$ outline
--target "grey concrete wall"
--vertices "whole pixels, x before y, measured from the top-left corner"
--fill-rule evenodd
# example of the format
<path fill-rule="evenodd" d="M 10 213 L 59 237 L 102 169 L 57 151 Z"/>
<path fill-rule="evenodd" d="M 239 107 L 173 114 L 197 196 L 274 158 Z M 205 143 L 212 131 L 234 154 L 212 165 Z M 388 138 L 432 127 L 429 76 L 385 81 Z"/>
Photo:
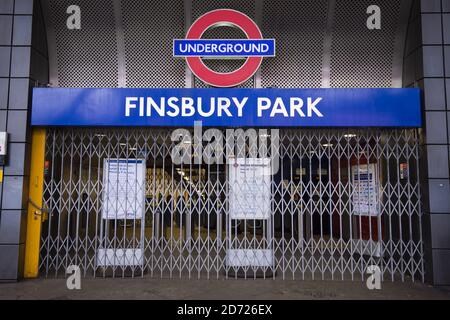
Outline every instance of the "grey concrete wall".
<path fill-rule="evenodd" d="M 0 281 L 16 280 L 21 277 L 25 247 L 26 223 L 31 141 L 31 130 L 29 126 L 29 121 L 31 106 L 31 88 L 38 83 L 48 83 L 48 60 L 46 46 L 41 45 L 43 29 L 41 10 L 38 1 L 28 0 L 0 0 L 0 131 L 5 131 L 9 133 L 8 164 L 2 168 L 4 172 L 4 181 L 0 185 Z"/>
<path fill-rule="evenodd" d="M 421 148 L 422 167 L 421 172 L 424 207 L 424 219 L 423 229 L 427 267 L 426 272 L 426 280 L 436 285 L 450 285 L 450 140 L 450 0 L 416 0 L 414 8 L 411 15 L 405 54 L 404 81 L 404 86 L 417 86 L 423 89 L 424 117 L 424 130 L 422 135 Z"/>

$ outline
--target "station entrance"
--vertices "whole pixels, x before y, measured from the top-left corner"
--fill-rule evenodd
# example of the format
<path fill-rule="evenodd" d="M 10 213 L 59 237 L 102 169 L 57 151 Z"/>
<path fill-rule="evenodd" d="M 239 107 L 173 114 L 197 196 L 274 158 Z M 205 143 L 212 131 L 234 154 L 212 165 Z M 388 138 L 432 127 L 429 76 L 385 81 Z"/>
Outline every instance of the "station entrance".
<path fill-rule="evenodd" d="M 174 141 L 171 129 L 128 128 L 49 128 L 46 134 L 45 168 L 43 201 L 45 210 L 42 227 L 39 268 L 41 276 L 64 277 L 68 266 L 77 265 L 85 277 L 110 277 L 139 276 L 197 278 L 259 278 L 361 280 L 366 278 L 369 265 L 379 267 L 383 280 L 424 280 L 421 194 L 419 183 L 419 137 L 416 129 L 267 129 L 264 134 L 266 157 L 260 157 L 247 142 L 244 149 L 232 160 L 215 163 L 196 161 L 198 144 L 208 151 L 208 143 L 204 141 Z M 183 145 L 193 151 L 180 163 L 174 161 L 173 149 Z M 268 160 L 271 167 L 270 174 L 259 178 L 243 174 L 268 167 Z M 229 147 L 229 140 L 224 140 L 224 148 Z M 247 166 L 251 171 L 236 171 Z"/>

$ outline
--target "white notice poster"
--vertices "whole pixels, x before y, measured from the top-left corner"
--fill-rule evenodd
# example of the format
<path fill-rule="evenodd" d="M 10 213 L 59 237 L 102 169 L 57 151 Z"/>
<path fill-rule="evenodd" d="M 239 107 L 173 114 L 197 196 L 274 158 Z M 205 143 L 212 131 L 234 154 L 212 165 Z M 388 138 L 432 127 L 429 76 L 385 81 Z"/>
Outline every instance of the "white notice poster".
<path fill-rule="evenodd" d="M 352 180 L 353 192 L 352 199 L 353 213 L 354 215 L 373 216 L 379 216 L 379 204 L 378 175 L 377 164 L 370 164 L 368 165 L 358 165 L 352 166 Z"/>
<path fill-rule="evenodd" d="M 270 158 L 238 158 L 236 159 L 230 159 L 229 168 L 229 183 L 230 187 L 229 198 L 230 219 L 269 219 L 271 212 L 271 190 L 270 186 L 271 182 L 271 167 Z"/>
<path fill-rule="evenodd" d="M 103 189 L 102 219 L 142 219 L 145 205 L 145 161 L 140 159 L 104 159 L 103 174 Z"/>

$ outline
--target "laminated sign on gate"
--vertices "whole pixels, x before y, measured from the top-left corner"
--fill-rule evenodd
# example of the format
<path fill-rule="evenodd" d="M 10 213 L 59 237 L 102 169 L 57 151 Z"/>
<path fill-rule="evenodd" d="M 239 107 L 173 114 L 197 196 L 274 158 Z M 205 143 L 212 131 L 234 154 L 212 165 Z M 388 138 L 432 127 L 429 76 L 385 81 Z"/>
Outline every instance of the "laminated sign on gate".
<path fill-rule="evenodd" d="M 230 161 L 229 166 L 229 183 L 230 187 L 229 194 L 229 212 L 231 219 L 241 219 L 245 220 L 250 219 L 268 219 L 271 215 L 271 167 L 270 158 L 238 158 Z"/>
<path fill-rule="evenodd" d="M 272 240 L 272 230 L 270 226 L 271 220 L 271 199 L 272 195 L 271 190 L 271 175 L 272 171 L 270 158 L 231 158 L 228 165 L 229 178 L 229 219 L 234 220 L 266 220 L 268 228 L 266 235 L 269 242 Z M 246 267 L 250 266 L 273 267 L 274 263 L 274 257 L 273 250 L 270 245 L 264 248 L 251 248 L 251 246 L 243 248 L 231 242 L 229 247 L 226 251 L 226 265 L 229 267 Z M 229 226 L 233 225 L 230 220 Z"/>
<path fill-rule="evenodd" d="M 144 216 L 145 200 L 145 187 L 146 183 L 145 178 L 145 160 L 141 159 L 120 159 L 106 158 L 103 163 L 102 214 L 102 218 L 106 220 L 141 220 L 140 241 L 136 241 L 138 245 L 137 247 L 127 247 L 107 246 L 98 248 L 96 255 L 96 265 L 104 267 L 111 266 L 142 266 L 144 262 L 143 252 L 144 248 L 143 238 L 145 223 L 143 220 Z M 101 223 L 100 239 L 102 239 L 105 231 Z"/>
<path fill-rule="evenodd" d="M 378 168 L 376 164 L 362 164 L 352 166 L 352 184 L 353 188 L 352 199 L 352 215 L 371 216 L 378 216 L 380 213 L 379 188 Z"/>
<path fill-rule="evenodd" d="M 104 159 L 103 170 L 103 184 L 102 193 L 103 191 L 102 216 L 103 219 L 124 219 L 131 220 L 140 219 L 144 216 L 145 200 L 145 161 L 141 159 Z"/>

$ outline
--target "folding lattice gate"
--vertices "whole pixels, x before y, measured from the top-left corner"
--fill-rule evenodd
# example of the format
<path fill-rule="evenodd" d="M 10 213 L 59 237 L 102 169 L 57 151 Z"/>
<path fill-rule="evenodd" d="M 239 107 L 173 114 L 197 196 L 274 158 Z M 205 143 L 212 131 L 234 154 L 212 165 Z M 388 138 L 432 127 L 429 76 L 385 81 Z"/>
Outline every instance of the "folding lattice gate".
<path fill-rule="evenodd" d="M 367 277 L 366 268 L 374 264 L 381 269 L 384 280 L 407 279 L 423 281 L 424 269 L 421 221 L 422 213 L 419 180 L 419 157 L 418 134 L 416 130 L 370 129 L 346 130 L 310 129 L 261 131 L 272 147 L 267 149 L 271 159 L 278 159 L 279 168 L 270 178 L 270 217 L 265 220 L 230 220 L 230 190 L 229 165 L 217 163 L 207 164 L 195 161 L 195 141 L 183 141 L 187 148 L 193 147 L 194 152 L 187 163 L 176 165 L 171 157 L 173 148 L 181 143 L 171 141 L 172 131 L 167 129 L 56 129 L 47 130 L 44 205 L 48 212 L 43 223 L 40 256 L 40 274 L 48 276 L 63 276 L 68 265 L 79 265 L 83 276 L 143 276 L 205 278 L 235 277 L 239 276 L 292 279 L 361 279 Z M 134 212 L 142 212 L 142 219 L 103 219 L 102 210 L 110 188 L 104 177 L 105 159 L 137 163 L 142 160 L 145 176 L 143 186 L 135 179 L 136 185 L 116 183 L 120 193 L 131 187 L 136 191 L 134 201 L 117 204 L 134 207 Z M 241 254 L 230 260 L 231 249 L 241 250 Z M 254 254 L 257 250 L 269 252 L 269 256 Z M 251 252 L 253 256 L 242 259 L 242 252 Z M 244 159 L 253 151 L 246 145 Z M 109 213 L 120 210 L 116 205 Z M 142 202 L 136 201 L 142 193 Z"/>

